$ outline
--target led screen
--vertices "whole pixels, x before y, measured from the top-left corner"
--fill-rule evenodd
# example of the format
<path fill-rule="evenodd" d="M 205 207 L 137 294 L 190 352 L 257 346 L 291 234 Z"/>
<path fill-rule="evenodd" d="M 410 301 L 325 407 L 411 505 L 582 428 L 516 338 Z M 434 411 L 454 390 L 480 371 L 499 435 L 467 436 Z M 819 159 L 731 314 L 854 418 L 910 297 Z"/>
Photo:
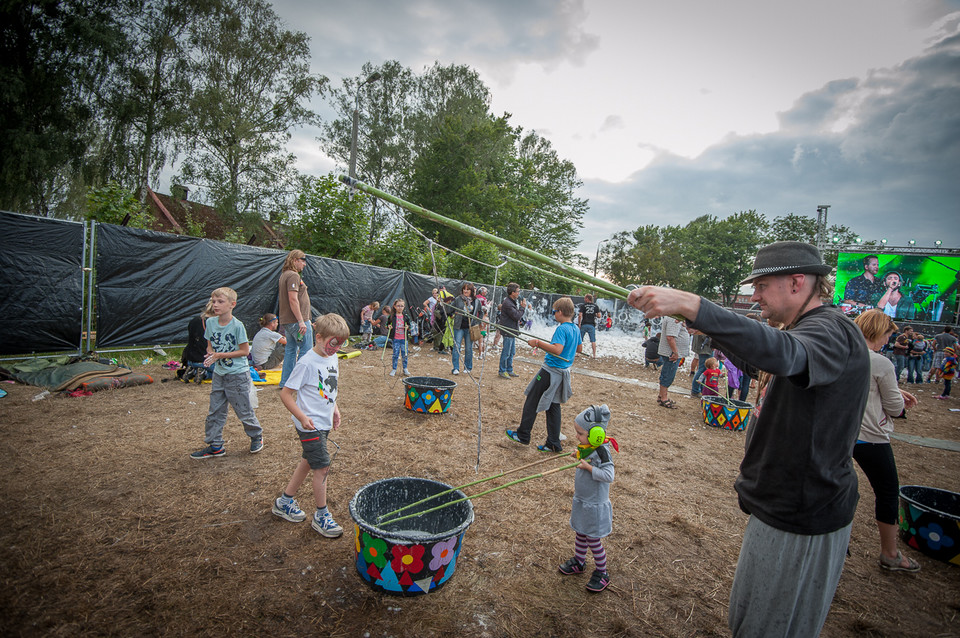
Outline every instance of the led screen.
<path fill-rule="evenodd" d="M 840 253 L 837 268 L 835 302 L 847 315 L 857 315 L 867 309 L 878 307 L 896 320 L 955 323 L 960 279 L 960 256 L 863 253 Z"/>

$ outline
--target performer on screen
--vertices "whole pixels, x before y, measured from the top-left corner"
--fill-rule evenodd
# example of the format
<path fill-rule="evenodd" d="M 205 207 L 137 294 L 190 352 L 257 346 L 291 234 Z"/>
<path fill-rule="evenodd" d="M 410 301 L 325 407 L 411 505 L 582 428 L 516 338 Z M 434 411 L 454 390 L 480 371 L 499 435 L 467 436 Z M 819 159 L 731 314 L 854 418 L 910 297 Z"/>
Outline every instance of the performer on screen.
<path fill-rule="evenodd" d="M 902 277 L 897 271 L 890 271 L 885 274 L 883 282 L 885 291 L 877 301 L 876 306 L 893 319 L 913 319 L 915 315 L 914 303 L 910 296 L 901 293 Z"/>
<path fill-rule="evenodd" d="M 877 301 L 886 291 L 886 285 L 878 278 L 879 262 L 877 255 L 869 255 L 863 258 L 863 273 L 849 280 L 846 285 L 843 296 L 843 304 L 858 314 L 864 310 L 874 307 Z"/>

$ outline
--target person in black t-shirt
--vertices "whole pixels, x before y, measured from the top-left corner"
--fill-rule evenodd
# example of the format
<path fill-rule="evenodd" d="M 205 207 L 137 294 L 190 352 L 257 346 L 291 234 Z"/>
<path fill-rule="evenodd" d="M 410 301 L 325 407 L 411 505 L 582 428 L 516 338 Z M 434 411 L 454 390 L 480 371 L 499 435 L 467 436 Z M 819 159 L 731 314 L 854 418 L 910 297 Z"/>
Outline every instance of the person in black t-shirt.
<path fill-rule="evenodd" d="M 580 328 L 581 340 L 585 334 L 589 334 L 592 347 L 593 357 L 596 358 L 596 320 L 599 313 L 599 307 L 594 303 L 594 297 L 589 293 L 584 296 L 584 302 L 580 307 L 577 322 Z M 582 351 L 582 342 L 577 351 L 579 355 Z"/>

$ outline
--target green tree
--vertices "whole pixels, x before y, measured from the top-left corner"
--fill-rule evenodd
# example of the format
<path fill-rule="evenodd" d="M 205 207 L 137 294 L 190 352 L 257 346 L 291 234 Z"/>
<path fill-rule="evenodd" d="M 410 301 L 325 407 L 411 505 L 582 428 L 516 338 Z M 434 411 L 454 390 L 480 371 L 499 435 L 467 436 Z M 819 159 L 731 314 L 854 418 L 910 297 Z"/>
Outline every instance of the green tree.
<path fill-rule="evenodd" d="M 648 285 L 667 285 L 675 282 L 680 261 L 677 238 L 680 228 L 670 227 L 663 229 L 654 225 L 646 225 L 631 232 L 623 231 L 616 233 L 608 244 L 604 246 L 601 258 L 602 267 L 611 281 L 621 286 L 633 284 Z"/>
<path fill-rule="evenodd" d="M 106 223 L 142 228 L 148 228 L 151 220 L 144 208 L 134 193 L 125 189 L 116 182 L 111 181 L 102 187 L 91 188 L 87 196 L 86 219 Z"/>
<path fill-rule="evenodd" d="M 516 194 L 515 208 L 504 211 L 495 225 L 502 237 L 522 237 L 527 239 L 523 242 L 539 252 L 572 265 L 577 237 L 583 226 L 582 219 L 588 207 L 588 201 L 575 196 L 582 183 L 572 162 L 560 159 L 549 141 L 531 131 L 519 140 L 511 175 L 512 187 Z"/>
<path fill-rule="evenodd" d="M 221 0 L 213 16 L 193 25 L 191 40 L 196 52 L 192 70 L 196 80 L 186 127 L 186 156 L 177 181 L 197 185 L 206 191 L 206 200 L 235 220 L 245 218 L 260 218 L 276 211 L 289 209 L 298 184 L 293 155 L 284 150 L 292 127 L 313 122 L 316 116 L 305 105 L 313 95 L 323 90 L 327 78 L 309 73 L 309 40 L 305 34 L 286 30 L 272 7 L 263 0 Z"/>
<path fill-rule="evenodd" d="M 90 1 L 86 0 L 27 0 L 18 2 L 4 2 L 0 8 L 0 75 L 3 89 L 0 93 L 0 197 L 0 207 L 45 216 L 61 209 L 76 184 L 82 197 L 86 191 L 83 181 L 84 158 L 92 140 L 96 113 L 93 91 L 103 80 L 125 45 L 121 30 L 115 19 L 121 0 Z"/>
<path fill-rule="evenodd" d="M 317 178 L 306 178 L 296 202 L 296 213 L 288 219 L 290 244 L 296 245 L 308 253 L 349 261 L 360 261 L 363 256 L 369 221 L 364 212 L 364 201 L 367 196 L 360 192 L 351 199 L 332 174 Z"/>
<path fill-rule="evenodd" d="M 374 245 L 368 248 L 368 263 L 378 266 L 415 272 L 424 265 L 423 244 L 422 238 L 407 230 L 405 226 L 399 225 L 392 228 Z"/>
<path fill-rule="evenodd" d="M 442 215 L 488 232 L 500 231 L 498 222 L 503 211 L 512 208 L 507 182 L 507 169 L 513 153 L 513 130 L 504 118 L 489 118 L 478 121 L 450 114 L 431 142 L 416 158 L 409 199 L 414 202 Z M 417 218 L 410 220 L 414 225 L 446 247 L 455 249 L 469 242 L 470 238 L 459 231 L 430 221 Z"/>
<path fill-rule="evenodd" d="M 91 162 L 96 164 L 104 177 L 118 181 L 137 192 L 141 202 L 145 202 L 150 181 L 158 178 L 186 117 L 186 109 L 190 91 L 188 26 L 202 18 L 209 9 L 210 0 L 139 0 L 127 4 L 121 18 L 126 37 L 127 46 L 121 59 L 114 67 L 107 82 L 97 92 L 102 111 L 99 141 Z"/>
<path fill-rule="evenodd" d="M 724 305 L 731 305 L 739 289 L 739 282 L 750 273 L 754 256 L 764 241 L 769 225 L 764 216 L 752 210 L 737 213 L 721 220 L 711 216 L 703 216 L 692 221 L 684 229 L 683 243 L 684 264 L 692 284 L 689 290 L 710 298 L 719 298 Z"/>
<path fill-rule="evenodd" d="M 319 139 L 322 149 L 347 172 L 351 145 L 353 112 L 356 107 L 358 114 L 358 134 L 356 164 L 358 179 L 384 191 L 398 193 L 403 191 L 413 157 L 408 122 L 412 111 L 416 85 L 416 80 L 412 72 L 395 61 L 389 61 L 380 66 L 365 64 L 360 77 L 344 79 L 342 88 L 330 90 L 328 101 L 338 116 L 323 125 L 325 137 Z M 372 244 L 389 227 L 379 199 L 370 197 L 371 221 L 368 241 Z M 380 78 L 371 82 L 365 81 L 378 73 Z"/>
<path fill-rule="evenodd" d="M 817 219 L 791 213 L 785 216 L 777 216 L 770 225 L 769 241 L 800 241 L 815 244 L 817 237 Z"/>
<path fill-rule="evenodd" d="M 492 283 L 495 276 L 495 266 L 503 261 L 500 257 L 500 249 L 491 243 L 478 239 L 473 239 L 458 249 L 459 254 L 452 254 L 447 258 L 446 277 L 477 282 Z"/>

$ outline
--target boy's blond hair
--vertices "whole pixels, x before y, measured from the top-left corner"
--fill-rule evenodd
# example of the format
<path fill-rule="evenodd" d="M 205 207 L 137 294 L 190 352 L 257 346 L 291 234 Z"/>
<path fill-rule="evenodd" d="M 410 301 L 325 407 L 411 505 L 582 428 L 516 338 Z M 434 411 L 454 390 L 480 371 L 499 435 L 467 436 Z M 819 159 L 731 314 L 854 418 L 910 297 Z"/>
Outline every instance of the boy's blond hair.
<path fill-rule="evenodd" d="M 705 360 L 705 367 L 713 369 L 718 367 L 719 363 L 717 359 L 713 357 L 710 357 Z"/>
<path fill-rule="evenodd" d="M 236 302 L 238 298 L 236 291 L 228 287 L 221 287 L 216 289 L 211 293 L 211 297 L 218 297 L 223 298 L 231 302 Z"/>
<path fill-rule="evenodd" d="M 346 321 L 339 315 L 335 313 L 328 313 L 320 316 L 314 323 L 313 328 L 316 339 L 325 339 L 329 337 L 335 337 L 344 342 L 347 340 L 350 334 L 350 329 Z"/>
<path fill-rule="evenodd" d="M 566 296 L 560 298 L 555 301 L 552 307 L 553 309 L 558 310 L 566 317 L 573 317 L 575 313 L 575 307 L 571 298 Z"/>
<path fill-rule="evenodd" d="M 380 305 L 378 301 L 374 301 L 369 304 L 370 308 L 375 311 L 375 310 L 379 309 Z"/>

